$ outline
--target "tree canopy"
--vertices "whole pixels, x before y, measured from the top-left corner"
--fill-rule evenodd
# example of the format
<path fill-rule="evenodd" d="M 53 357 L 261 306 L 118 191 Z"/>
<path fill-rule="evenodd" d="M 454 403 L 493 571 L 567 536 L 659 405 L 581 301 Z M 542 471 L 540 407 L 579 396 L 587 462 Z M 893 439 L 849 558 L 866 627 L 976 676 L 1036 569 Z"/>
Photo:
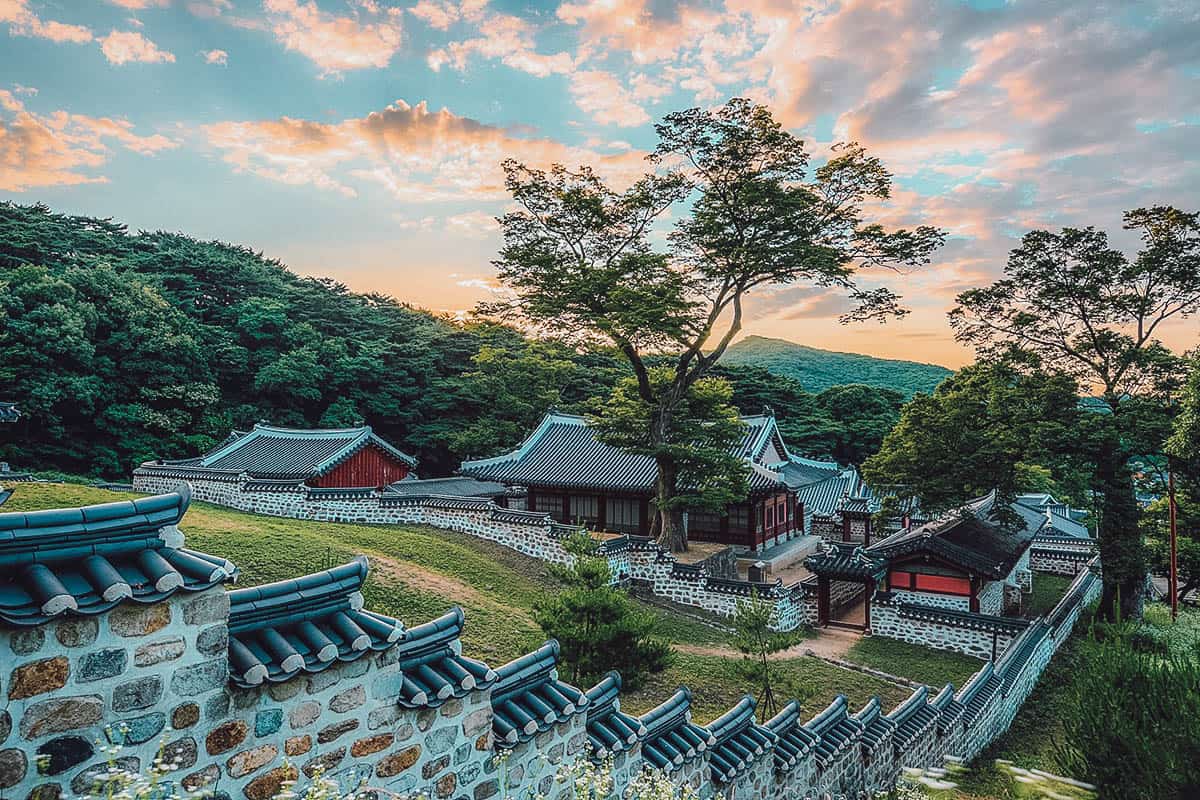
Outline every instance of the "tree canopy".
<path fill-rule="evenodd" d="M 1200 216 L 1168 207 L 1129 210 L 1124 217 L 1125 228 L 1139 233 L 1142 249 L 1132 258 L 1109 246 L 1107 234 L 1093 228 L 1064 228 L 1060 233 L 1038 230 L 1027 233 L 1010 255 L 1003 278 L 990 286 L 962 292 L 949 318 L 959 340 L 974 346 L 982 359 L 1012 356 L 1039 368 L 1071 375 L 1086 389 L 1096 389 L 1108 410 L 1095 450 L 1095 488 L 1102 498 L 1099 538 L 1104 569 L 1103 609 L 1107 617 L 1115 617 L 1118 598 L 1122 617 L 1138 613 L 1146 566 L 1128 462 L 1131 456 L 1162 451 L 1163 442 L 1149 443 L 1146 435 L 1161 429 L 1162 411 L 1180 369 L 1179 359 L 1155 337 L 1166 320 L 1189 317 L 1200 310 Z"/>
<path fill-rule="evenodd" d="M 670 114 L 655 128 L 660 142 L 649 158 L 653 169 L 624 191 L 611 188 L 588 167 L 539 170 L 514 161 L 505 161 L 506 186 L 519 208 L 501 218 L 504 243 L 495 265 L 510 296 L 483 309 L 581 342 L 610 344 L 627 359 L 640 400 L 650 409 L 647 438 L 661 446 L 675 427 L 672 416 L 697 382 L 708 375 L 743 326 L 743 299 L 757 287 L 800 282 L 841 291 L 856 304 L 846 319 L 877 319 L 904 313 L 892 290 L 862 287 L 854 275 L 863 267 L 903 268 L 923 265 L 942 241 L 942 232 L 929 227 L 890 231 L 866 218 L 866 201 L 887 198 L 892 178 L 880 161 L 855 144 L 840 145 L 829 160 L 813 169 L 802 142 L 781 127 L 767 108 L 738 98 L 715 110 L 696 108 Z M 669 450 L 658 446 L 655 455 L 660 476 L 652 531 L 672 550 L 687 547 L 674 484 L 679 471 Z M 685 199 L 690 205 L 669 235 L 667 250 L 655 250 L 651 236 L 655 221 Z M 670 380 L 652 380 L 652 357 L 665 359 Z"/>

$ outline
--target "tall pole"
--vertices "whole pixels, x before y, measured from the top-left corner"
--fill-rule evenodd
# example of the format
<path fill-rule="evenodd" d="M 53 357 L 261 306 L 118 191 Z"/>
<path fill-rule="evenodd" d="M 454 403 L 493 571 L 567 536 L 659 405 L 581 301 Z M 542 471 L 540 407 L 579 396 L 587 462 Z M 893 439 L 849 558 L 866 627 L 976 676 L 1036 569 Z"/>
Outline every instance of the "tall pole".
<path fill-rule="evenodd" d="M 1170 554 L 1169 575 L 1169 584 L 1171 615 L 1173 622 L 1176 618 L 1178 610 L 1177 559 L 1177 514 L 1174 475 L 1168 461 L 1168 491 L 1169 513 Z"/>

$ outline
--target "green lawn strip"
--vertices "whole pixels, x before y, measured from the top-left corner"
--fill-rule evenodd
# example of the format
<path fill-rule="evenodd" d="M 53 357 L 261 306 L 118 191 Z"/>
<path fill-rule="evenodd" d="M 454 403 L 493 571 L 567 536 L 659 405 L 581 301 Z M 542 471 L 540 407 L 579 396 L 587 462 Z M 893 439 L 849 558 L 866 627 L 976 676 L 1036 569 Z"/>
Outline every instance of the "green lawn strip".
<path fill-rule="evenodd" d="M 1042 769 L 1055 773 L 1057 766 L 1054 759 L 1055 741 L 1062 738 L 1061 718 L 1073 693 L 1071 689 L 1074 680 L 1087 666 L 1089 644 L 1084 633 L 1077 630 L 1050 663 L 1033 692 L 1018 712 L 1009 730 L 995 741 L 978 756 L 973 767 L 960 782 L 960 787 L 966 795 L 1002 798 L 1017 797 L 1008 778 L 995 768 L 994 761 L 999 758 L 1010 760 L 1020 767 Z"/>
<path fill-rule="evenodd" d="M 1040 573 L 1033 576 L 1032 593 L 1024 599 L 1023 615 L 1028 618 L 1047 615 L 1059 601 L 1065 595 L 1073 580 L 1072 576 L 1045 574 Z"/>
<path fill-rule="evenodd" d="M 641 714 L 665 700 L 680 685 L 686 685 L 693 691 L 694 719 L 701 724 L 710 721 L 728 709 L 746 693 L 756 691 L 744 679 L 739 669 L 738 659 L 677 653 L 674 664 L 663 673 L 654 676 L 636 692 L 622 694 L 622 709 L 633 714 Z M 893 684 L 810 657 L 802 657 L 778 662 L 778 684 L 774 691 L 780 704 L 794 698 L 801 699 L 805 717 L 815 715 L 839 694 L 845 694 L 855 710 L 867 702 L 872 695 L 879 695 L 888 711 L 908 696 L 908 691 Z"/>
<path fill-rule="evenodd" d="M 966 680 L 983 666 L 983 661 L 964 655 L 913 644 L 881 636 L 862 637 L 850 649 L 843 659 L 847 661 L 938 688 L 949 682 L 960 688 Z"/>

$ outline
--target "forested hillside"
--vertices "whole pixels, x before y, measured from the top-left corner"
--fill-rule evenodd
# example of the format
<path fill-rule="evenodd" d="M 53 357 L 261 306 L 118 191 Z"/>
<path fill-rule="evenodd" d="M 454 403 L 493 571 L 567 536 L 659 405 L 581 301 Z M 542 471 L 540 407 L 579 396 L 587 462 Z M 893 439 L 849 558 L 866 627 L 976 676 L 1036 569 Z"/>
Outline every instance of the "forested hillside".
<path fill-rule="evenodd" d="M 194 455 L 224 438 L 230 430 L 265 420 L 281 425 L 336 426 L 366 421 L 385 437 L 419 458 L 422 475 L 448 474 L 464 456 L 490 454 L 518 443 L 550 405 L 582 412 L 592 398 L 604 396 L 626 369 L 621 359 L 602 351 L 581 352 L 556 342 L 530 341 L 509 327 L 443 318 L 382 295 L 354 293 L 335 281 L 298 277 L 278 261 L 236 245 L 200 241 L 177 232 L 131 232 L 114 221 L 57 214 L 46 207 L 2 203 L 0 217 L 0 399 L 18 401 L 25 416 L 0 430 L 0 456 L 20 468 L 56 469 L 112 478 L 124 477 L 141 459 Z M 808 454 L 857 462 L 874 452 L 899 413 L 900 395 L 859 386 L 813 395 L 760 369 L 729 366 L 721 371 L 734 385 L 736 403 L 747 414 L 771 405 L 791 439 Z"/>
<path fill-rule="evenodd" d="M 809 347 L 784 340 L 750 335 L 731 346 L 722 358 L 722 363 L 733 366 L 744 365 L 762 367 L 775 374 L 793 378 L 808 392 L 819 392 L 830 387 L 851 383 L 858 383 L 898 391 L 907 399 L 917 392 L 929 393 L 952 372 L 941 366 L 910 361 L 883 359 L 860 354 L 835 352 Z"/>

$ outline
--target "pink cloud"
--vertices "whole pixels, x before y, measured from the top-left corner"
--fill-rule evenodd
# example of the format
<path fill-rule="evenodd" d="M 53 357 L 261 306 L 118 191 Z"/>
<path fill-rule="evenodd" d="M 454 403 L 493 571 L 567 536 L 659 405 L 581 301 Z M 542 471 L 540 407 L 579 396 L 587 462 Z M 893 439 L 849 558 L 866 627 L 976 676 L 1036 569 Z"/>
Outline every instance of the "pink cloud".
<path fill-rule="evenodd" d="M 268 14 L 268 24 L 275 37 L 288 49 L 305 56 L 320 68 L 322 77 L 334 76 L 345 71 L 386 67 L 402 42 L 401 8 L 382 8 L 371 0 L 358 0 L 350 16 L 341 16 L 322 11 L 315 2 L 300 0 L 265 0 L 264 7 Z"/>
<path fill-rule="evenodd" d="M 446 64 L 459 71 L 465 71 L 472 57 L 498 61 L 509 67 L 538 77 L 567 73 L 575 67 L 575 61 L 571 54 L 564 52 L 545 54 L 538 52 L 535 40 L 535 29 L 529 22 L 516 16 L 484 11 L 483 5 L 455 6 L 454 19 L 471 23 L 478 32 L 477 36 L 451 42 L 444 48 L 434 50 L 427 58 L 429 66 L 436 71 Z"/>
<path fill-rule="evenodd" d="M 203 51 L 201 55 L 207 64 L 225 66 L 228 62 L 228 53 L 220 49 L 211 49 L 213 50 Z"/>
<path fill-rule="evenodd" d="M 121 65 L 128 63 L 174 63 L 175 57 L 172 53 L 162 50 L 138 31 L 119 31 L 113 30 L 106 36 L 100 39 L 101 49 L 106 59 L 112 64 Z"/>
<path fill-rule="evenodd" d="M 113 5 L 131 10 L 140 10 L 153 7 L 166 7 L 170 4 L 171 0 L 107 0 Z"/>
<path fill-rule="evenodd" d="M 449 110 L 431 111 L 424 102 L 413 106 L 400 100 L 378 112 L 332 124 L 284 117 L 274 120 L 217 123 L 203 128 L 208 143 L 236 170 L 292 185 L 310 185 L 354 197 L 364 185 L 377 185 L 404 202 L 431 202 L 468 199 L 504 200 L 507 196 L 499 163 L 508 156 L 542 167 L 554 162 L 576 165 L 588 162 L 617 182 L 629 182 L 644 169 L 643 153 L 631 151 L 603 154 L 587 149 L 570 147 L 548 139 L 520 137 L 510 131 L 455 114 Z"/>
<path fill-rule="evenodd" d="M 18 192 L 40 187 L 102 182 L 107 179 L 95 171 L 106 163 L 111 154 L 110 143 L 142 155 L 150 155 L 178 146 L 175 142 L 159 134 L 144 136 L 135 133 L 131 122 L 106 117 L 99 118 L 56 111 L 43 115 L 28 110 L 15 93 L 0 89 L 0 190 Z"/>
<path fill-rule="evenodd" d="M 628 89 L 612 74 L 597 70 L 579 70 L 570 75 L 570 90 L 577 106 L 587 111 L 593 120 L 600 124 L 627 127 L 641 126 L 650 122 L 650 117 L 638 102 L 636 94 Z"/>
<path fill-rule="evenodd" d="M 94 38 L 91 30 L 85 26 L 43 20 L 29 8 L 28 0 L 0 0 L 0 22 L 8 24 L 9 32 L 13 35 L 47 39 L 59 43 L 88 43 Z"/>

